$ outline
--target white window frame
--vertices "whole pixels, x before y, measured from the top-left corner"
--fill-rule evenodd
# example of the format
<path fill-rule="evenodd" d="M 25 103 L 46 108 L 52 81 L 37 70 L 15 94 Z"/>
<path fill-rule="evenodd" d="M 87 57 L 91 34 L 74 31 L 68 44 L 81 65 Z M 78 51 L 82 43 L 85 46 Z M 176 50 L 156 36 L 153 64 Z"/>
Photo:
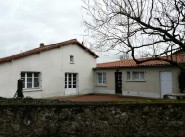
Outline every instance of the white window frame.
<path fill-rule="evenodd" d="M 145 81 L 145 72 L 143 71 L 127 71 L 127 81 Z M 134 75 L 137 73 L 138 74 L 138 78 L 134 78 L 136 77 Z M 141 73 L 142 73 L 142 74 L 141 75 Z M 142 77 L 142 75 L 143 75 L 143 76 Z"/>
<path fill-rule="evenodd" d="M 107 79 L 106 72 L 98 72 L 96 73 L 96 83 L 98 86 L 106 86 L 107 83 L 107 80 L 106 79 Z M 99 74 L 101 74 L 99 75 Z M 101 76 L 100 75 L 101 75 Z M 100 76 L 100 77 L 99 77 Z"/>
<path fill-rule="evenodd" d="M 127 71 L 127 80 L 131 80 L 132 79 L 131 76 L 131 72 L 129 71 Z"/>
<path fill-rule="evenodd" d="M 24 84 L 23 88 L 24 87 L 23 89 L 40 89 L 41 87 L 41 73 L 39 72 L 22 72 L 20 73 L 25 75 L 23 78 L 21 75 L 21 79 L 24 78 L 25 78 L 25 82 L 22 84 Z M 32 79 L 31 84 L 32 84 L 31 87 L 28 88 L 27 86 L 28 82 L 27 79 L 28 77 L 28 73 L 31 73 L 31 77 L 30 78 Z M 36 88 L 34 84 L 35 82 L 35 78 L 38 78 L 39 86 L 37 87 Z M 38 77 L 35 77 L 34 74 L 38 74 Z"/>
<path fill-rule="evenodd" d="M 74 55 L 70 55 L 70 63 L 73 64 L 74 64 Z"/>
<path fill-rule="evenodd" d="M 77 88 L 77 73 L 65 73 L 65 89 L 76 89 Z M 69 79 L 69 75 L 71 75 L 71 80 Z M 71 83 L 69 84 L 69 83 Z M 75 81 L 74 81 L 75 80 Z M 70 85 L 70 86 L 69 86 Z"/>

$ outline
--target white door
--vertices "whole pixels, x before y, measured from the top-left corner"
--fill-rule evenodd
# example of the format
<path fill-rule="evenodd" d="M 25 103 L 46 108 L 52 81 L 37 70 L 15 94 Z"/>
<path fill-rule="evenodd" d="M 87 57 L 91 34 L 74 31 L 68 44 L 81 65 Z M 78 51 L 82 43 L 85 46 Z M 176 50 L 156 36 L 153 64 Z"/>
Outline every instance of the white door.
<path fill-rule="evenodd" d="M 163 97 L 163 95 L 172 93 L 172 73 L 170 72 L 160 72 L 160 79 L 161 93 L 161 97 Z"/>
<path fill-rule="evenodd" d="M 65 73 L 65 95 L 73 95 L 77 94 L 77 74 L 75 73 Z"/>

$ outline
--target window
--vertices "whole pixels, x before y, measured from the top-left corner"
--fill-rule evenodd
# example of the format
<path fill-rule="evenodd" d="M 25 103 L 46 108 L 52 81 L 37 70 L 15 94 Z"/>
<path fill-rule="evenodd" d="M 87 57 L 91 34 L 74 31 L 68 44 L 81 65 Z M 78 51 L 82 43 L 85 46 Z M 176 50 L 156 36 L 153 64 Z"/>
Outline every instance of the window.
<path fill-rule="evenodd" d="M 127 72 L 127 80 L 131 80 L 131 72 Z"/>
<path fill-rule="evenodd" d="M 68 89 L 66 88 L 70 89 L 73 88 L 73 89 L 77 87 L 77 74 L 75 73 L 65 73 L 65 88 Z"/>
<path fill-rule="evenodd" d="M 144 72 L 132 72 L 133 80 L 144 80 Z"/>
<path fill-rule="evenodd" d="M 97 79 L 97 85 L 106 85 L 106 73 L 97 73 L 96 77 Z"/>
<path fill-rule="evenodd" d="M 74 63 L 74 56 L 72 55 L 70 55 L 70 63 Z"/>
<path fill-rule="evenodd" d="M 30 88 L 39 88 L 40 86 L 40 72 L 21 72 L 21 78 L 23 81 L 23 88 L 27 88 L 25 89 Z"/>
<path fill-rule="evenodd" d="M 128 71 L 127 74 L 127 80 L 136 81 L 144 81 L 145 80 L 144 76 L 144 72 L 142 71 L 134 71 L 132 72 Z"/>

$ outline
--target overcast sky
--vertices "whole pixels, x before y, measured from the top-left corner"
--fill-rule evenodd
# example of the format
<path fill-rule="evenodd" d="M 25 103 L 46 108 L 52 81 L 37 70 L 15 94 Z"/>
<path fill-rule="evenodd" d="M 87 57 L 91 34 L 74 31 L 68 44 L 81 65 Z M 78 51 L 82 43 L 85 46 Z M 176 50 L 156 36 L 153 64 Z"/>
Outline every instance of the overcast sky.
<path fill-rule="evenodd" d="M 82 26 L 82 7 L 81 9 L 82 4 L 81 0 L 67 0 L 69 1 L 63 0 L 0 0 L 0 57 L 9 55 L 23 51 L 39 46 L 39 44 L 43 42 L 43 43 L 47 44 L 61 42 L 70 39 L 76 38 L 80 41 L 82 41 L 83 37 L 77 34 L 84 34 L 84 29 Z"/>
<path fill-rule="evenodd" d="M 83 41 L 83 34 L 85 29 L 82 24 L 83 20 L 83 16 L 85 15 L 84 11 L 82 8 L 82 4 L 81 0 L 23 0 L 0 0 L 0 57 L 3 57 L 22 52 L 31 49 L 38 47 L 40 43 L 50 44 L 55 43 L 61 42 L 67 40 L 77 38 L 79 42 Z"/>

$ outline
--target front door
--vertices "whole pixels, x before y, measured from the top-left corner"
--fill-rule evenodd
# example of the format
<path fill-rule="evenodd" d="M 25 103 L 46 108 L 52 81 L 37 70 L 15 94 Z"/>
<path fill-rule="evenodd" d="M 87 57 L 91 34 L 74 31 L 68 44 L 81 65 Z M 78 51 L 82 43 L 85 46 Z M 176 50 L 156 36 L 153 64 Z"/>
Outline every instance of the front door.
<path fill-rule="evenodd" d="M 115 88 L 116 92 L 115 90 L 116 94 L 122 94 L 122 72 L 115 72 Z"/>
<path fill-rule="evenodd" d="M 165 96 L 164 95 L 172 93 L 172 73 L 170 72 L 160 72 L 160 83 L 161 93 L 161 97 Z"/>
<path fill-rule="evenodd" d="M 65 95 L 73 95 L 77 94 L 77 74 L 75 73 L 65 73 Z"/>

